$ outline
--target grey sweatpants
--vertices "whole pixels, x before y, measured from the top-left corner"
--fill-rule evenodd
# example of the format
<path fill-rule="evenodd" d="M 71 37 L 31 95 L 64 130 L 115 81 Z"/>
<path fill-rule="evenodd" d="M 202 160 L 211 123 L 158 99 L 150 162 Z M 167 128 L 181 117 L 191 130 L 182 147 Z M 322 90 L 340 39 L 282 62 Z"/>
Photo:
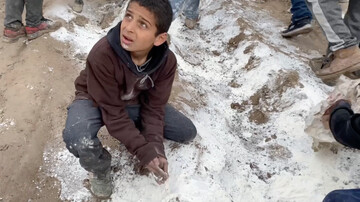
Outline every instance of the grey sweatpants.
<path fill-rule="evenodd" d="M 26 8 L 26 25 L 31 27 L 35 27 L 39 25 L 41 22 L 43 12 L 42 9 L 43 4 L 43 0 L 6 0 L 6 8 L 5 13 L 6 11 L 4 22 L 4 26 L 8 28 L 18 28 L 22 26 L 22 14 L 24 10 L 25 6 Z"/>
<path fill-rule="evenodd" d="M 67 148 L 74 155 L 79 158 L 80 164 L 85 170 L 101 175 L 110 169 L 111 160 L 111 156 L 108 151 L 104 149 L 97 135 L 100 128 L 104 125 L 100 109 L 98 107 L 94 107 L 91 100 L 75 100 L 68 108 L 68 114 L 64 131 L 63 132 L 63 138 Z M 165 115 L 164 119 L 165 123 L 164 130 L 164 137 L 167 139 L 182 143 L 190 141 L 195 138 L 197 131 L 191 120 L 171 106 L 166 104 L 165 111 Z M 130 119 L 134 122 L 135 126 L 141 131 L 141 124 L 140 105 L 134 105 L 132 106 L 127 106 L 126 110 Z"/>
<path fill-rule="evenodd" d="M 309 8 L 320 25 L 329 43 L 329 50 L 332 52 L 342 49 L 350 47 L 358 44 L 360 40 L 360 0 L 350 0 L 347 12 L 344 19 L 342 17 L 342 10 L 338 0 L 307 0 Z"/>

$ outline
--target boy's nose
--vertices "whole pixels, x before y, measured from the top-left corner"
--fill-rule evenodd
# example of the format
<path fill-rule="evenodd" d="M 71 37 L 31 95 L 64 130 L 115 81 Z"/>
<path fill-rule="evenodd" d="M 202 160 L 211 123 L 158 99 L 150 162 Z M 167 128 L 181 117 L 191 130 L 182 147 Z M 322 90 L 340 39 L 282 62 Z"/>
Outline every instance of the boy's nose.
<path fill-rule="evenodd" d="M 133 32 L 135 27 L 133 26 L 135 26 L 135 22 L 133 21 L 131 21 L 127 24 L 126 29 L 128 32 Z"/>

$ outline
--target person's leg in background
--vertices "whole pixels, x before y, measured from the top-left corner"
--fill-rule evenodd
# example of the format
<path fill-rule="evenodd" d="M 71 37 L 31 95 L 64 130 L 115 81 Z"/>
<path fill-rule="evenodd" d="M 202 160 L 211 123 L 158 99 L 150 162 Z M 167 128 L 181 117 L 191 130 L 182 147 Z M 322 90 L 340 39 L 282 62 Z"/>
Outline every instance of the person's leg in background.
<path fill-rule="evenodd" d="M 291 23 L 287 29 L 281 32 L 282 36 L 287 38 L 295 36 L 301 34 L 310 32 L 312 29 L 311 20 L 312 22 L 312 15 L 306 4 L 305 0 L 291 0 L 291 2 L 292 6 L 290 10 L 292 14 Z"/>
<path fill-rule="evenodd" d="M 189 29 L 193 29 L 196 25 L 197 22 L 199 18 L 199 8 L 200 0 L 186 0 L 185 5 L 183 6 L 185 6 L 184 10 L 184 14 L 186 18 L 185 20 L 185 24 Z"/>
<path fill-rule="evenodd" d="M 26 26 L 33 27 L 35 27 L 42 23 L 41 22 L 41 21 L 43 17 L 43 0 L 34 0 L 30 1 L 25 1 L 26 11 L 26 17 L 25 22 L 26 20 Z"/>
<path fill-rule="evenodd" d="M 333 59 L 329 61 L 328 65 L 324 65 L 322 69 L 316 72 L 315 72 L 321 79 L 326 80 L 332 79 L 336 80 L 341 74 L 348 74 L 355 71 L 360 70 L 360 51 L 358 47 L 358 39 L 352 35 L 351 31 L 342 18 L 342 10 L 339 3 L 339 0 L 307 0 L 310 9 L 317 20 L 325 35 L 329 43 L 329 49 L 330 53 L 333 53 Z M 352 8 L 348 11 L 355 9 L 355 12 L 359 12 L 357 8 Z M 353 1 L 349 6 L 356 5 Z"/>
<path fill-rule="evenodd" d="M 25 1 L 23 0 L 6 0 L 5 11 L 4 26 L 3 37 L 3 41 L 8 42 L 14 42 L 18 40 L 20 38 L 26 36 L 25 29 L 22 22 L 22 14 L 24 10 Z"/>
<path fill-rule="evenodd" d="M 26 1 L 26 24 L 25 31 L 26 29 L 27 38 L 30 40 L 37 38 L 41 36 L 45 33 L 47 33 L 55 30 L 61 26 L 61 22 L 54 22 L 50 20 L 43 17 L 43 0 L 34 0 L 30 1 Z"/>
<path fill-rule="evenodd" d="M 345 15 L 344 20 L 345 23 L 349 29 L 350 33 L 357 38 L 357 42 L 359 45 L 360 46 L 360 5 L 360 1 L 356 0 L 350 0 L 349 2 L 348 9 Z"/>
<path fill-rule="evenodd" d="M 170 3 L 172 7 L 173 13 L 173 20 L 183 11 L 186 18 L 185 20 L 185 24 L 189 29 L 193 29 L 196 25 L 197 21 L 199 17 L 199 4 L 200 0 L 169 0 Z"/>

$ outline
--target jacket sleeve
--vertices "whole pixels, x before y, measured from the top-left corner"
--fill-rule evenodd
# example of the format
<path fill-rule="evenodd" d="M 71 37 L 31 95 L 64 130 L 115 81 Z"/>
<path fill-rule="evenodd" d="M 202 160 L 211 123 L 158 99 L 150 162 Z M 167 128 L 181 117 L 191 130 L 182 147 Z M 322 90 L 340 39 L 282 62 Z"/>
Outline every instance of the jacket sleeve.
<path fill-rule="evenodd" d="M 174 81 L 177 63 L 174 55 L 171 51 L 163 69 L 159 76 L 154 83 L 154 87 L 150 89 L 147 93 L 146 100 L 142 100 L 141 114 L 142 120 L 142 124 L 143 128 L 142 133 L 145 137 L 147 141 L 154 144 L 159 155 L 165 157 L 163 142 L 164 134 L 164 123 L 165 107 L 167 103 L 170 96 L 173 82 Z"/>
<path fill-rule="evenodd" d="M 110 134 L 125 145 L 129 152 L 136 155 L 139 160 L 141 165 L 147 165 L 152 160 L 158 156 L 158 153 L 153 143 L 148 143 L 144 136 L 140 134 L 139 130 L 135 126 L 132 120 L 129 118 L 125 108 L 125 103 L 121 100 L 119 83 L 115 80 L 115 66 L 110 62 L 107 63 L 103 62 L 98 62 L 93 59 L 88 59 L 86 64 L 88 93 L 99 107 L 101 111 L 103 120 Z"/>

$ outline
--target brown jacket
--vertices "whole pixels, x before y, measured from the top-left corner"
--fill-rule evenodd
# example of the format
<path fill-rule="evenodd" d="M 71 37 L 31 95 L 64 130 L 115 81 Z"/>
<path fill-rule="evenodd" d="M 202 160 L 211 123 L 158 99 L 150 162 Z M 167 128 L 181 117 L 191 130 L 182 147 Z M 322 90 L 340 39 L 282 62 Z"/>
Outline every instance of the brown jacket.
<path fill-rule="evenodd" d="M 175 74 L 177 64 L 175 56 L 169 49 L 165 43 L 158 47 L 154 47 L 150 54 L 152 59 L 144 71 L 139 72 L 131 59 L 129 53 L 120 46 L 119 32 L 120 28 L 120 23 L 115 27 L 109 31 L 108 35 L 95 44 L 88 56 L 85 69 L 80 74 L 75 82 L 76 94 L 76 99 L 91 99 L 100 109 L 102 114 L 102 118 L 110 134 L 124 144 L 131 153 L 136 155 L 142 165 L 146 165 L 153 159 L 159 156 L 165 157 L 163 142 L 164 118 L 164 110 L 169 98 Z M 140 104 L 143 130 L 139 131 L 135 126 L 132 120 L 128 117 L 125 106 L 130 104 Z"/>

